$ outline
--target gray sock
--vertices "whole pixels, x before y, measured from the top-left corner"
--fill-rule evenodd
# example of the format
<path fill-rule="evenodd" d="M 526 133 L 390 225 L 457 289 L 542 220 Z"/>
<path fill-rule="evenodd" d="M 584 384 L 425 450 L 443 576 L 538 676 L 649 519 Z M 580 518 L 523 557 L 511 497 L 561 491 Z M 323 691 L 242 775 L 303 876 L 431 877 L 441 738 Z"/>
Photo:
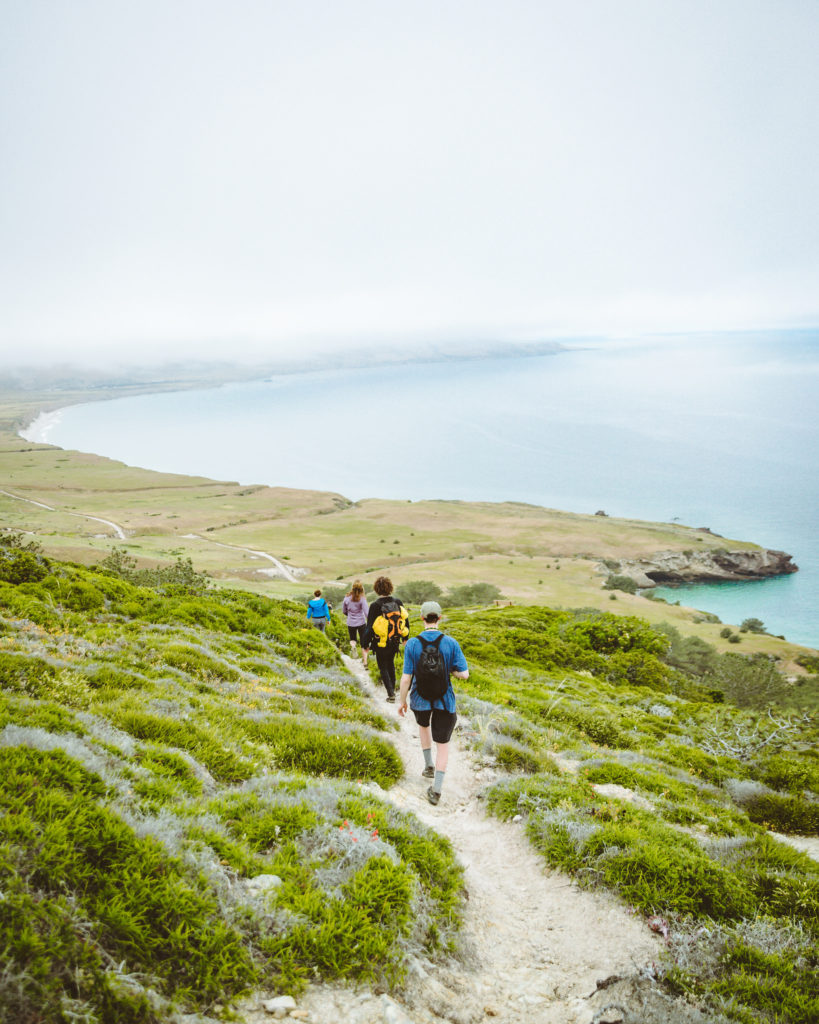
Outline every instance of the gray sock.
<path fill-rule="evenodd" d="M 431 748 L 422 748 L 422 753 L 424 758 L 425 766 L 428 767 L 432 767 L 434 763 L 433 761 Z"/>
<path fill-rule="evenodd" d="M 445 773 L 445 772 L 440 770 L 436 770 L 435 773 L 433 785 L 432 787 L 435 792 L 441 794 Z"/>

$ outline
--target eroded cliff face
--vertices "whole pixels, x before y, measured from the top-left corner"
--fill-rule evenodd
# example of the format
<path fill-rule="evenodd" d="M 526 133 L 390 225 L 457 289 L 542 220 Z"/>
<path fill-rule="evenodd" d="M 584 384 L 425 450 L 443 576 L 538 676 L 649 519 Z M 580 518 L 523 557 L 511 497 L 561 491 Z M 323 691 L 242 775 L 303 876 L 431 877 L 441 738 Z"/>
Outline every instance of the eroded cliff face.
<path fill-rule="evenodd" d="M 729 581 L 747 581 L 798 572 L 798 566 L 793 563 L 791 555 L 781 551 L 764 549 L 732 551 L 717 549 L 691 552 L 672 551 L 658 552 L 649 558 L 633 560 L 620 560 L 618 569 L 613 569 L 610 562 L 606 563 L 612 572 L 630 577 L 642 588 L 664 585 Z"/>

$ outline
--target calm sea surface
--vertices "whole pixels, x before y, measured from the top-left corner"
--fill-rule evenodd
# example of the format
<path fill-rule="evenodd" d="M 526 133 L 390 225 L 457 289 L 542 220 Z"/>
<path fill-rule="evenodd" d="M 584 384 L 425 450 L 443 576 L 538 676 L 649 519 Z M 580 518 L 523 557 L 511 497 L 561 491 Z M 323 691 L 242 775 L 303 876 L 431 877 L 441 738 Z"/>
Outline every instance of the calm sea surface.
<path fill-rule="evenodd" d="M 611 515 L 683 523 L 792 553 L 801 570 L 793 576 L 749 584 L 699 586 L 660 592 L 662 596 L 717 613 L 726 623 L 757 615 L 771 632 L 819 647 L 819 330 L 669 338 L 639 343 L 607 339 L 546 356 L 471 360 L 299 373 L 206 391 L 151 395 L 67 408 L 48 427 L 45 439 L 62 447 L 97 452 L 138 466 L 236 481 L 337 491 L 350 498 L 514 500 L 585 513 L 603 510 Z"/>

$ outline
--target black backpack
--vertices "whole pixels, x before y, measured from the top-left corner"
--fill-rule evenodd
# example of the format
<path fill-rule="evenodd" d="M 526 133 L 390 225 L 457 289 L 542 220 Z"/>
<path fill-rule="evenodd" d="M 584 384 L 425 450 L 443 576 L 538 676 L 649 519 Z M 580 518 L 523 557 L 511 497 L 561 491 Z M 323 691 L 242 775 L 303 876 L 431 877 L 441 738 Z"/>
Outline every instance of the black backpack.
<path fill-rule="evenodd" d="M 433 702 L 442 698 L 449 688 L 449 674 L 445 659 L 440 650 L 440 644 L 444 634 L 440 633 L 434 640 L 428 640 L 421 636 L 418 637 L 422 645 L 422 651 L 417 660 L 414 676 L 418 695 L 429 702 Z"/>

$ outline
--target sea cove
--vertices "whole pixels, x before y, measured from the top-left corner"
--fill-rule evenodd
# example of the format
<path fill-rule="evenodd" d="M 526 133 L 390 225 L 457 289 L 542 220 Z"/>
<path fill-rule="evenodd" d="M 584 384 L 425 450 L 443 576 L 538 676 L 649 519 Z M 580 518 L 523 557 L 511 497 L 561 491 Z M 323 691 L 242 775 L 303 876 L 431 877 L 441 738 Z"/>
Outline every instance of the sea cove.
<path fill-rule="evenodd" d="M 117 458 L 129 464 L 230 480 L 337 491 L 350 498 L 512 500 L 581 512 L 685 523 L 791 552 L 801 572 L 765 582 L 661 592 L 666 598 L 712 610 L 731 623 L 756 615 L 773 632 L 798 642 L 819 646 L 815 609 L 819 601 L 819 543 L 816 536 L 816 511 L 819 506 L 819 333 L 806 331 L 662 338 L 639 341 L 604 339 L 568 346 L 557 354 L 522 358 L 453 359 L 351 369 L 320 369 L 210 390 L 151 395 L 67 408 L 27 433 L 30 438 Z"/>

